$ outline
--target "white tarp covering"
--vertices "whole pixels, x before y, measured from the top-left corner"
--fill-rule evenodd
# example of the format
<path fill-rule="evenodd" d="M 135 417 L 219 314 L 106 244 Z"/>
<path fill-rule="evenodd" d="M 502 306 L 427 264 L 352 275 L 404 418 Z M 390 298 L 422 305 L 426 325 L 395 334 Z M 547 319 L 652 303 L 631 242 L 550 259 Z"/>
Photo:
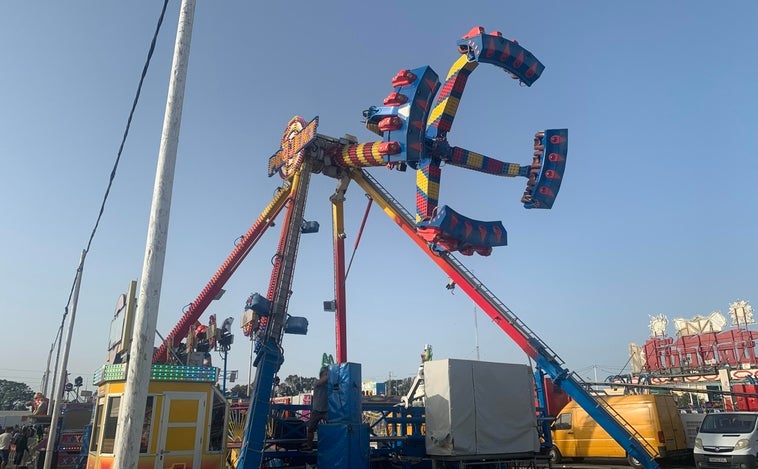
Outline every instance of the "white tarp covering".
<path fill-rule="evenodd" d="M 452 359 L 428 361 L 424 365 L 424 375 L 426 395 L 426 450 L 428 454 L 444 456 L 456 455 L 505 454 L 535 452 L 539 450 L 539 445 L 534 400 L 535 387 L 530 367 L 523 365 Z"/>

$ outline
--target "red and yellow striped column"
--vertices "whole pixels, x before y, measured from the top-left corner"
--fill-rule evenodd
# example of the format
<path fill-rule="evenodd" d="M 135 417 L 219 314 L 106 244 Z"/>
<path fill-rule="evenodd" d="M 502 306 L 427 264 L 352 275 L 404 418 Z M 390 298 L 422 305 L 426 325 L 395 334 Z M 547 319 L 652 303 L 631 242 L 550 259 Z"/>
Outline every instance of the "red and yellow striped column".
<path fill-rule="evenodd" d="M 440 90 L 433 108 L 429 116 L 427 123 L 427 137 L 431 138 L 443 135 L 450 131 L 455 116 L 464 90 L 469 76 L 478 66 L 478 62 L 474 61 L 469 61 L 466 55 L 462 55 L 451 67 L 448 73 L 445 83 Z"/>
<path fill-rule="evenodd" d="M 439 201 L 440 181 L 441 177 L 440 160 L 436 159 L 424 159 L 418 162 L 416 182 L 417 182 L 416 201 L 417 210 L 416 219 L 416 223 L 431 218 L 438 205 Z"/>

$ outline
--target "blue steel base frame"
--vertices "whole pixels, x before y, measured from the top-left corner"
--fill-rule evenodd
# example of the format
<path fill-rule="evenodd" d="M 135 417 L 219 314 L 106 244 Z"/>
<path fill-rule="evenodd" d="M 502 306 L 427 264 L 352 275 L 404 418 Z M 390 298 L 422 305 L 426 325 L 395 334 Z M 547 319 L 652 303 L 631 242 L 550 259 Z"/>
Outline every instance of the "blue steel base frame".
<path fill-rule="evenodd" d="M 369 424 L 370 456 L 370 467 L 378 469 L 392 468 L 396 469 L 463 468 L 471 467 L 492 469 L 496 468 L 520 469 L 549 467 L 549 461 L 547 457 L 534 454 L 527 454 L 520 458 L 516 455 L 491 455 L 486 458 L 444 457 L 431 458 L 425 452 L 425 438 L 422 432 L 425 421 L 424 407 L 403 408 L 397 405 L 397 400 L 365 398 L 363 402 L 364 415 L 373 415 Z M 305 426 L 308 419 L 302 415 L 311 408 L 307 405 L 271 404 L 266 438 L 260 461 L 261 467 L 302 467 L 306 464 L 316 464 L 319 451 L 307 452 L 300 449 L 305 440 Z"/>
<path fill-rule="evenodd" d="M 538 413 L 538 422 L 541 440 L 540 441 L 542 452 L 546 454 L 553 447 L 552 439 L 551 426 L 553 418 L 548 415 L 548 411 L 547 396 L 545 386 L 545 374 L 541 369 L 537 368 L 534 373 L 537 398 L 538 405 L 536 409 Z"/>
<path fill-rule="evenodd" d="M 239 469 L 258 469 L 261 465 L 264 449 L 264 442 L 266 435 L 266 425 L 268 421 L 271 397 L 273 386 L 273 380 L 283 361 L 283 357 L 279 347 L 272 339 L 261 348 L 256 359 L 256 373 L 244 435 L 239 461 L 237 467 Z"/>
<path fill-rule="evenodd" d="M 399 401 L 388 399 L 383 402 L 368 399 L 363 401 L 363 412 L 378 414 L 369 424 L 370 457 L 371 467 L 381 468 L 390 466 L 396 469 L 419 469 L 431 467 L 431 460 L 426 456 L 424 436 L 421 431 L 425 421 L 423 407 L 413 407 L 406 409 L 397 405 Z M 301 451 L 301 447 L 305 440 L 305 427 L 307 420 L 302 414 L 311 407 L 305 405 L 283 404 L 271 404 L 268 425 L 258 426 L 269 430 L 259 460 L 262 467 L 273 467 L 302 466 L 306 463 L 315 465 L 318 452 Z M 249 468 L 253 459 L 249 453 L 244 462 Z M 244 467 L 241 458 L 238 467 Z"/>

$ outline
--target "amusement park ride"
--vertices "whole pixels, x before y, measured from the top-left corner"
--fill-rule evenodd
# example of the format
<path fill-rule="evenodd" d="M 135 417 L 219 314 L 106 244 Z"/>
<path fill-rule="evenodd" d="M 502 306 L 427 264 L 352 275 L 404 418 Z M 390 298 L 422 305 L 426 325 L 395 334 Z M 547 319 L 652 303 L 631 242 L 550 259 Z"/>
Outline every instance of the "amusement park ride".
<path fill-rule="evenodd" d="M 346 342 L 345 262 L 343 204 L 349 183 L 354 182 L 389 216 L 391 220 L 523 350 L 550 379 L 579 404 L 635 459 L 645 468 L 657 468 L 653 449 L 610 407 L 595 399 L 582 379 L 564 366 L 564 362 L 456 258 L 453 253 L 489 255 L 494 247 L 507 245 L 507 231 L 501 222 L 484 222 L 467 218 L 445 205 L 438 204 L 442 164 L 447 164 L 499 176 L 526 178 L 526 188 L 520 200 L 527 209 L 551 209 L 560 188 L 566 163 L 568 130 L 550 129 L 536 132 L 533 139 L 533 153 L 527 165 L 508 163 L 450 144 L 448 138 L 468 77 L 482 62 L 502 69 L 521 84 L 531 86 L 541 75 L 545 67 L 526 48 L 496 32 L 487 33 L 477 26 L 456 42 L 460 58 L 454 62 L 443 84 L 429 66 L 399 71 L 392 79 L 392 90 L 379 106 L 372 106 L 363 113 L 367 128 L 381 137 L 379 141 L 360 143 L 351 137 L 335 138 L 317 133 L 318 117 L 308 121 L 297 116 L 288 123 L 281 141 L 281 148 L 268 160 L 268 176 L 279 174 L 284 181 L 279 190 L 154 354 L 153 380 L 160 379 L 160 371 L 169 361 L 169 353 L 185 338 L 230 277 L 284 208 L 284 219 L 269 285 L 265 294 L 255 294 L 248 300 L 249 320 L 243 327 L 255 344 L 255 376 L 237 468 L 259 468 L 266 457 L 266 429 L 275 377 L 283 361 L 283 334 L 305 332 L 287 312 L 300 236 L 304 230 L 303 217 L 311 174 L 320 173 L 338 180 L 332 197 L 336 331 L 336 362 L 347 363 Z M 416 171 L 416 212 L 414 217 L 364 169 L 380 166 L 405 172 L 408 167 Z M 200 366 L 195 368 L 198 381 L 211 381 Z M 110 378 L 103 376 L 100 385 L 107 385 L 108 379 L 122 380 L 123 371 Z M 215 402 L 215 395 L 209 394 L 202 400 Z M 172 426 L 170 419 L 161 423 Z"/>

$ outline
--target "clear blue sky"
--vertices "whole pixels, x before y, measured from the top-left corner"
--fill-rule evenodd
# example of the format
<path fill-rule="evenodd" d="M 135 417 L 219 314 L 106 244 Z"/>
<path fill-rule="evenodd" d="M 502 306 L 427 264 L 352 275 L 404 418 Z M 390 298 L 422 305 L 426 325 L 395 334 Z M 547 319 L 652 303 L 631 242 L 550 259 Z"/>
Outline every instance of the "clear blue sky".
<path fill-rule="evenodd" d="M 530 161 L 532 133 L 543 128 L 569 128 L 569 161 L 560 195 L 552 211 L 527 211 L 518 203 L 525 181 L 496 178 L 451 167 L 444 168 L 440 200 L 471 218 L 504 220 L 511 244 L 486 257 L 462 258 L 470 269 L 574 370 L 587 378 L 622 371 L 629 343 L 647 339 L 650 314 L 687 318 L 728 308 L 730 301 L 758 299 L 755 190 L 758 162 L 754 141 L 758 41 L 753 31 L 758 4 L 744 0 L 720 9 L 707 2 L 478 2 L 476 7 L 445 7 L 443 2 L 253 2 L 199 2 L 196 13 L 174 189 L 158 329 L 168 333 L 270 199 L 280 180 L 266 177 L 266 160 L 277 148 L 285 125 L 292 116 L 320 117 L 320 133 L 336 137 L 350 132 L 364 142 L 376 139 L 361 124 L 361 111 L 379 103 L 391 91 L 390 80 L 399 69 L 430 65 L 443 77 L 457 56 L 456 40 L 476 24 L 518 40 L 547 66 L 532 88 L 522 87 L 494 67 L 482 65 L 470 79 L 449 139 L 454 144 L 522 165 Z M 162 2 L 0 2 L 0 316 L 3 320 L 1 379 L 25 381 L 38 390 L 49 350 L 68 299 L 79 257 L 92 231 Z M 423 345 L 433 344 L 435 358 L 475 358 L 474 306 L 463 293 L 446 291 L 447 278 L 377 209 L 372 212 L 348 279 L 348 359 L 363 364 L 364 380 L 415 375 Z M 101 225 L 86 262 L 69 365 L 70 372 L 90 383 L 92 372 L 103 364 L 116 299 L 141 272 L 179 3 L 172 0 Z M 302 238 L 289 313 L 310 318 L 309 336 L 286 336 L 282 374 L 316 375 L 322 352 L 334 353 L 334 316 L 322 311 L 322 301 L 333 298 L 330 203 L 334 180 L 318 175 L 313 178 L 306 217 L 321 222 L 322 232 Z M 226 287 L 226 295 L 206 312 L 235 318 L 235 331 L 248 294 L 266 291 L 278 230 L 269 231 Z M 526 363 L 526 355 L 479 310 L 478 343 L 483 360 Z M 376 168 L 370 171 L 408 208 L 414 207 L 415 175 Z M 350 254 L 367 198 L 355 185 L 348 190 L 346 227 Z M 250 343 L 239 332 L 228 365 L 246 382 Z"/>

